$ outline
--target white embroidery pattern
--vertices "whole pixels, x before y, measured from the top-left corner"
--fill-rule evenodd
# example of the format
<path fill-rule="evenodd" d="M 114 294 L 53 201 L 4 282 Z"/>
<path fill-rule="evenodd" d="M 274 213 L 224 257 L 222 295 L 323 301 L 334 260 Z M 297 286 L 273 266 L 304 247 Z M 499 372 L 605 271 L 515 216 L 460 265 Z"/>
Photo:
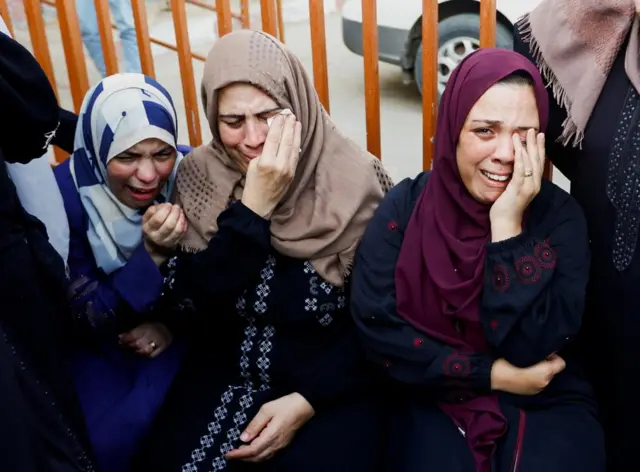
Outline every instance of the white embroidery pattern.
<path fill-rule="evenodd" d="M 222 422 L 227 419 L 231 402 L 237 399 L 239 409 L 233 414 L 233 426 L 225 432 L 225 440 L 220 446 L 218 455 L 212 459 L 211 466 L 207 471 L 220 471 L 226 469 L 227 463 L 224 455 L 233 449 L 240 436 L 242 430 L 249 419 L 245 412 L 254 405 L 253 395 L 259 391 L 265 391 L 269 389 L 270 377 L 268 372 L 271 365 L 271 361 L 268 356 L 273 347 L 271 340 L 275 334 L 275 328 L 269 324 L 259 329 L 256 322 L 256 317 L 247 313 L 246 292 L 238 298 L 236 305 L 237 313 L 248 321 L 244 331 L 244 338 L 240 346 L 240 355 L 239 364 L 241 377 L 245 380 L 243 385 L 229 387 L 221 396 L 220 405 L 215 411 L 213 421 L 209 423 L 207 433 L 200 438 L 200 446 L 191 453 L 191 462 L 182 466 L 182 472 L 198 472 L 200 464 L 206 459 L 206 451 L 214 446 L 215 441 L 222 431 Z M 275 258 L 271 256 L 267 260 L 265 268 L 261 272 L 261 282 L 256 288 L 257 301 L 252 305 L 255 315 L 262 315 L 267 312 L 267 305 L 266 300 L 270 292 L 269 281 L 274 277 Z M 259 354 L 256 362 L 260 383 L 255 385 L 250 370 L 251 366 L 250 355 L 257 343 Z M 259 342 L 254 342 L 260 332 Z"/>
<path fill-rule="evenodd" d="M 310 312 L 316 312 L 316 320 L 324 327 L 329 326 L 333 320 L 332 312 L 335 311 L 335 303 L 324 303 L 319 306 L 319 301 L 317 297 L 321 295 L 321 290 L 329 297 L 335 288 L 332 284 L 321 279 L 317 274 L 314 267 L 309 261 L 305 261 L 304 266 L 304 274 L 313 274 L 309 279 L 309 289 L 310 297 L 305 298 L 305 311 Z M 338 309 L 344 308 L 346 303 L 346 296 L 338 296 Z"/>

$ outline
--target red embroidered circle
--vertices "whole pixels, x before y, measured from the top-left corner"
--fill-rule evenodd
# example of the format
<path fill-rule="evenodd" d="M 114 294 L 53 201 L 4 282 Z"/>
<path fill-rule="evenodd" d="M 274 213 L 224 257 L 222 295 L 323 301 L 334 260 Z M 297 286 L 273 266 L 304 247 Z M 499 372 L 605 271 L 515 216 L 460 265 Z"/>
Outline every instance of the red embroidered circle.
<path fill-rule="evenodd" d="M 508 269 L 504 266 L 499 264 L 493 265 L 492 276 L 492 284 L 494 289 L 498 292 L 506 292 L 510 285 L 510 277 Z"/>
<path fill-rule="evenodd" d="M 524 256 L 517 260 L 515 264 L 516 272 L 518 276 L 522 283 L 527 284 L 531 284 L 536 283 L 539 281 L 541 273 L 540 272 L 540 268 L 537 264 L 535 258 L 532 256 Z"/>
<path fill-rule="evenodd" d="M 535 247 L 534 254 L 537 260 L 540 267 L 547 269 L 552 269 L 556 266 L 557 260 L 557 254 L 549 245 L 546 241 Z"/>

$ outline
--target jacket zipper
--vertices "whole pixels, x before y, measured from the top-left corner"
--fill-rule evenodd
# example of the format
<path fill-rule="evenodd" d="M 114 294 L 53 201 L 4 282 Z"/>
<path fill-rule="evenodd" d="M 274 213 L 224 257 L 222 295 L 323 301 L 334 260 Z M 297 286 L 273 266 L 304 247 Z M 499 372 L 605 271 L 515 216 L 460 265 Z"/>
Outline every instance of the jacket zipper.
<path fill-rule="evenodd" d="M 521 456 L 524 436 L 526 424 L 526 416 L 524 410 L 520 410 L 519 417 L 519 421 L 518 432 L 516 441 L 516 445 L 511 470 L 510 468 L 511 472 L 518 472 Z"/>

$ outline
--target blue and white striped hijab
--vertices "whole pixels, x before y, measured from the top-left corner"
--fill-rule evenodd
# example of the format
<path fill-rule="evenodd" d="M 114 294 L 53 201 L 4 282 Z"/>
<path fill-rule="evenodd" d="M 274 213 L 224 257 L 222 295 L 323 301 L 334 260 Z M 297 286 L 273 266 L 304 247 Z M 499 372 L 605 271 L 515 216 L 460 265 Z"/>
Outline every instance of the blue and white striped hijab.
<path fill-rule="evenodd" d="M 82 106 L 75 135 L 74 150 L 70 164 L 71 173 L 89 220 L 87 235 L 98 267 L 108 274 L 124 266 L 142 241 L 142 211 L 127 207 L 114 196 L 107 184 L 107 165 L 111 159 L 145 139 L 157 138 L 177 149 L 177 120 L 176 111 L 169 93 L 154 80 L 141 74 L 126 73 L 109 76 L 100 82 L 87 93 Z M 172 190 L 178 165 L 182 156 L 179 152 L 173 172 L 156 201 L 160 203 L 168 200 Z"/>

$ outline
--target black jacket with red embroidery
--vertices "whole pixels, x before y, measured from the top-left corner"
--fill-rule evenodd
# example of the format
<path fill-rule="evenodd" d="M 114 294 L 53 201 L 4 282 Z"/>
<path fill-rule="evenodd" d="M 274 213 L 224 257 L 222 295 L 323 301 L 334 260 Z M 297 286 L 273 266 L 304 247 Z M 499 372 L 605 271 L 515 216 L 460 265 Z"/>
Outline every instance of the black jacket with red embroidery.
<path fill-rule="evenodd" d="M 533 365 L 553 353 L 559 353 L 567 362 L 567 367 L 538 398 L 506 396 L 520 402 L 553 400 L 558 392 L 591 395 L 591 389 L 584 379 L 580 363 L 573 353 L 572 342 L 581 325 L 590 259 L 587 229 L 582 211 L 572 197 L 554 184 L 544 181 L 540 192 L 529 206 L 523 232 L 516 237 L 488 245 L 480 315 L 490 350 L 486 352 L 464 353 L 429 337 L 398 316 L 396 309 L 395 270 L 407 225 L 415 205 L 428 179 L 428 171 L 413 179 L 406 179 L 393 188 L 379 207 L 362 240 L 356 258 L 352 280 L 352 312 L 370 358 L 385 369 L 391 378 L 409 386 L 419 387 L 420 392 L 444 396 L 445 401 L 463 401 L 471 395 L 488 393 L 491 388 L 491 366 L 495 359 L 504 358 L 514 365 L 522 367 Z"/>

